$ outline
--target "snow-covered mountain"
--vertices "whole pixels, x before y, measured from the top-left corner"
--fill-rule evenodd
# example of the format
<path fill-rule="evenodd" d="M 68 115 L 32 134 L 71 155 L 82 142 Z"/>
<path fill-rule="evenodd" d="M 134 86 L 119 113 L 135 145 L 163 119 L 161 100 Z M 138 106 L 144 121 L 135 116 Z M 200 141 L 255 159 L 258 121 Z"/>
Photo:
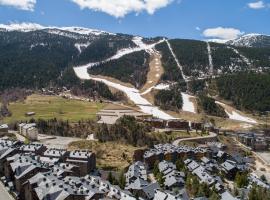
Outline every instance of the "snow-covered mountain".
<path fill-rule="evenodd" d="M 74 33 L 82 35 L 99 35 L 106 34 L 115 35 L 115 34 L 104 31 L 93 29 L 86 28 L 80 27 L 63 27 L 47 26 L 43 26 L 39 24 L 33 23 L 23 23 L 19 24 L 13 23 L 8 25 L 2 24 L 0 24 L 0 31 L 5 31 L 10 32 L 12 31 L 29 32 L 41 30 L 49 32 L 49 33 L 58 34 L 62 35 L 62 32 L 67 32 Z"/>
<path fill-rule="evenodd" d="M 265 47 L 270 47 L 270 37 L 269 35 L 255 34 L 246 34 L 237 39 L 228 41 L 227 44 L 234 45 L 234 46 L 247 47 L 260 47 L 258 48 Z"/>
<path fill-rule="evenodd" d="M 32 81 L 39 81 L 38 85 L 44 85 L 49 81 L 33 78 L 41 75 L 41 71 L 52 72 L 46 76 L 56 80 L 64 69 L 70 66 L 87 65 L 91 66 L 96 63 L 104 63 L 104 61 L 117 60 L 122 57 L 124 57 L 121 61 L 118 65 L 124 65 L 122 60 L 129 65 L 119 70 L 123 73 L 133 64 L 126 55 L 131 54 L 138 59 L 137 54 L 132 54 L 135 52 L 144 51 L 149 54 L 149 50 L 155 49 L 159 51 L 163 58 L 162 60 L 164 69 L 163 81 L 167 81 L 190 80 L 198 78 L 203 79 L 209 76 L 216 76 L 244 71 L 264 71 L 270 69 L 270 53 L 268 49 L 246 48 L 241 48 L 237 45 L 246 46 L 253 46 L 259 42 L 266 46 L 270 36 L 255 35 L 255 34 L 244 36 L 237 40 L 231 41 L 235 46 L 202 41 L 181 39 L 165 40 L 161 37 L 151 38 L 144 38 L 131 35 L 107 32 L 93 29 L 78 27 L 64 27 L 44 26 L 32 23 L 9 24 L 8 25 L 0 24 L 0 82 L 4 87 L 20 85 L 19 80 L 23 80 L 27 75 L 28 85 L 32 85 Z M 15 84 L 10 78 L 15 72 L 19 76 L 18 83 Z M 1 77 L 7 77 L 8 83 Z"/>

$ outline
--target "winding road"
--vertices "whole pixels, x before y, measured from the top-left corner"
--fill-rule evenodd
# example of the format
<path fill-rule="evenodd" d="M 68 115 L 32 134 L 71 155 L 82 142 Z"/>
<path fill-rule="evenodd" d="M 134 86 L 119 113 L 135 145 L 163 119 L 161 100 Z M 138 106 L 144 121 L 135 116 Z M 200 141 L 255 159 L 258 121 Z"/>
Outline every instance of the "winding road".
<path fill-rule="evenodd" d="M 194 137 L 187 138 L 177 139 L 171 143 L 174 144 L 172 145 L 178 146 L 180 142 L 193 141 L 202 140 L 215 139 L 217 136 L 217 134 L 212 132 L 210 132 L 209 135 L 206 136 Z"/>

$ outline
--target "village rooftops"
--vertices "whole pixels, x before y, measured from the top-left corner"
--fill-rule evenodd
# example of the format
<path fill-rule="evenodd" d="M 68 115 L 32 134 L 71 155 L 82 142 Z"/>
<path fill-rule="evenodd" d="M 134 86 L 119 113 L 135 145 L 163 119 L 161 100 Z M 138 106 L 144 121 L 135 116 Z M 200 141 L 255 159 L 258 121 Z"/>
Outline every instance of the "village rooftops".
<path fill-rule="evenodd" d="M 215 180 L 212 176 L 207 173 L 204 167 L 200 166 L 196 168 L 192 173 L 197 175 L 199 177 L 200 181 L 205 183 L 209 185 L 212 185 L 215 181 Z"/>
<path fill-rule="evenodd" d="M 0 150 L 3 148 L 10 147 L 18 143 L 19 142 L 5 139 L 0 139 Z"/>
<path fill-rule="evenodd" d="M 145 180 L 140 178 L 136 178 L 136 179 L 129 182 L 125 188 L 127 190 L 131 190 L 129 189 L 134 190 L 141 190 L 145 187 L 149 185 L 150 183 Z"/>
<path fill-rule="evenodd" d="M 169 162 L 164 160 L 162 161 L 158 164 L 159 171 L 163 173 L 165 175 L 166 175 L 170 173 L 175 170 L 176 170 L 176 166 L 171 162 Z"/>
<path fill-rule="evenodd" d="M 100 178 L 96 178 L 91 176 L 87 176 L 80 178 L 81 177 L 69 176 L 65 177 L 64 179 L 55 175 L 52 173 L 40 173 L 31 179 L 30 178 L 31 183 L 37 183 L 38 188 L 35 188 L 35 192 L 36 192 L 39 199 L 47 199 L 45 198 L 54 199 L 64 199 L 70 196 L 76 196 L 80 197 L 80 196 L 84 199 L 92 199 L 95 194 L 99 194 L 105 197 L 110 198 L 125 200 L 135 200 L 129 192 L 121 190 L 118 186 L 114 186 L 105 181 L 103 182 Z"/>
<path fill-rule="evenodd" d="M 55 165 L 53 166 L 53 170 L 52 168 L 54 174 L 58 176 L 61 176 L 63 173 L 68 172 L 70 173 L 74 171 L 72 171 L 74 167 L 75 169 L 77 166 L 67 163 L 61 163 L 57 165 Z"/>
<path fill-rule="evenodd" d="M 26 152 L 33 152 L 37 151 L 41 148 L 45 146 L 44 145 L 39 143 L 33 143 L 26 145 L 22 145 L 20 148 L 21 151 Z"/>
<path fill-rule="evenodd" d="M 15 177 L 18 179 L 22 177 L 33 170 L 38 167 L 41 168 L 47 168 L 47 166 L 39 162 L 34 158 L 31 156 L 23 156 L 21 157 L 10 164 L 11 166 L 12 171 L 15 173 Z"/>
<path fill-rule="evenodd" d="M 44 156 L 53 157 L 59 157 L 59 158 L 63 156 L 67 153 L 67 151 L 63 149 L 59 149 L 51 148 L 52 149 L 48 149 L 44 152 Z"/>
<path fill-rule="evenodd" d="M 193 160 L 193 161 L 189 163 L 187 167 L 189 170 L 189 171 L 193 171 L 194 170 L 200 166 L 197 162 Z"/>
<path fill-rule="evenodd" d="M 19 124 L 19 127 L 21 127 L 25 129 L 29 129 L 29 128 L 37 126 L 36 125 L 36 123 L 30 123 L 28 124 L 23 123 Z"/>
<path fill-rule="evenodd" d="M 16 151 L 17 149 L 18 148 L 8 147 L 6 148 L 1 150 L 1 147 L 0 150 L 0 159 L 2 159 L 6 157 L 11 153 Z"/>
<path fill-rule="evenodd" d="M 150 157 L 154 155 L 158 155 L 162 153 L 182 153 L 180 152 L 186 153 L 190 152 L 197 153 L 203 153 L 207 152 L 207 149 L 199 147 L 195 147 L 185 146 L 177 146 L 170 144 L 158 144 L 153 146 L 155 147 L 149 150 L 144 153 L 144 158 Z"/>
<path fill-rule="evenodd" d="M 86 159 L 90 158 L 93 154 L 92 152 L 85 150 L 74 150 L 76 151 L 71 151 L 69 154 L 69 158 L 72 159 Z"/>
<path fill-rule="evenodd" d="M 39 157 L 40 161 L 40 162 L 50 164 L 48 165 L 53 165 L 59 162 L 59 158 L 50 157 L 46 157 L 43 156 Z"/>
<path fill-rule="evenodd" d="M 236 166 L 232 163 L 234 162 L 232 162 L 228 160 L 226 161 L 225 162 L 221 164 L 221 167 L 227 171 L 228 172 L 234 169 L 235 167 Z"/>
<path fill-rule="evenodd" d="M 129 168 L 129 169 L 126 174 L 126 178 L 128 183 L 129 179 L 134 178 L 140 178 L 146 181 L 147 179 L 147 174 L 146 167 L 143 162 L 137 161 L 136 163 L 132 164 Z"/>
<path fill-rule="evenodd" d="M 238 200 L 238 199 L 234 197 L 227 191 L 225 191 L 225 192 L 221 194 L 221 200 Z"/>
<path fill-rule="evenodd" d="M 154 200 L 181 200 L 181 198 L 179 198 L 169 193 L 163 191 L 157 190 L 155 192 Z"/>
<path fill-rule="evenodd" d="M 267 189 L 270 189 L 270 185 L 266 183 L 259 179 L 256 175 L 252 174 L 249 176 L 249 179 L 251 183 L 255 183 L 257 185 Z M 252 184 L 250 184 L 249 187 L 252 187 Z"/>

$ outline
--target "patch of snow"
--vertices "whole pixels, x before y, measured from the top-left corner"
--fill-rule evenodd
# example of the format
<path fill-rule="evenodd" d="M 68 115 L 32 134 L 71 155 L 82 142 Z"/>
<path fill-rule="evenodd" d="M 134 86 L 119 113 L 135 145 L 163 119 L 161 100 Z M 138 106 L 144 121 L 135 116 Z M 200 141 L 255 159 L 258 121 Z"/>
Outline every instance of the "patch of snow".
<path fill-rule="evenodd" d="M 42 43 L 36 43 L 38 44 L 33 44 L 30 46 L 30 50 L 31 50 L 36 47 L 38 46 L 42 46 L 43 47 L 47 45 L 48 44 Z"/>
<path fill-rule="evenodd" d="M 165 90 L 170 88 L 170 84 L 161 83 L 157 85 L 154 87 L 154 88 L 158 90 Z"/>
<path fill-rule="evenodd" d="M 132 39 L 132 40 L 140 50 L 138 51 L 143 50 L 144 50 L 149 53 L 153 53 L 155 52 L 154 47 L 158 44 L 165 41 L 165 39 L 163 39 L 155 43 L 151 44 L 146 44 L 141 40 L 144 38 L 140 37 L 137 36 Z"/>
<path fill-rule="evenodd" d="M 207 42 L 207 49 L 208 53 L 209 67 L 210 67 L 209 71 L 212 76 L 214 71 L 213 62 L 211 48 L 209 42 Z"/>
<path fill-rule="evenodd" d="M 87 43 L 77 43 L 74 45 L 78 50 L 81 55 L 81 53 L 82 51 L 88 47 L 91 43 L 89 42 Z"/>
<path fill-rule="evenodd" d="M 255 120 L 248 117 L 244 116 L 240 114 L 240 111 L 236 110 L 237 111 L 233 111 L 230 113 L 226 108 L 226 104 L 225 104 L 221 102 L 216 101 L 216 105 L 217 104 L 221 105 L 224 109 L 229 118 L 229 119 L 245 122 L 255 124 L 257 124 L 257 120 L 256 122 Z"/>
<path fill-rule="evenodd" d="M 143 95 L 144 95 L 150 92 L 154 89 L 159 90 L 168 90 L 170 88 L 170 84 L 167 84 L 161 83 L 155 86 L 153 86 L 149 88 L 142 93 L 140 94 Z"/>
<path fill-rule="evenodd" d="M 182 92 L 181 94 L 182 94 L 183 103 L 182 110 L 187 112 L 196 113 L 194 103 L 189 99 L 194 97 L 192 96 Z"/>

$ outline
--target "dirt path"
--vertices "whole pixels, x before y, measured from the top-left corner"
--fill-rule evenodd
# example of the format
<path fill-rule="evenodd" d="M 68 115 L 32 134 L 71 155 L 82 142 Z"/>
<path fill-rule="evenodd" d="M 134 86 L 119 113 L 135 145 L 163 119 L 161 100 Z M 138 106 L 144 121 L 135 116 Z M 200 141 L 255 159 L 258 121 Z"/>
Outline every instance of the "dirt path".
<path fill-rule="evenodd" d="M 164 72 L 164 70 L 161 63 L 161 55 L 156 51 L 154 51 L 150 56 L 149 71 L 147 75 L 147 81 L 145 85 L 144 85 L 140 91 L 142 93 L 151 88 L 157 85 L 160 79 L 160 78 Z"/>

